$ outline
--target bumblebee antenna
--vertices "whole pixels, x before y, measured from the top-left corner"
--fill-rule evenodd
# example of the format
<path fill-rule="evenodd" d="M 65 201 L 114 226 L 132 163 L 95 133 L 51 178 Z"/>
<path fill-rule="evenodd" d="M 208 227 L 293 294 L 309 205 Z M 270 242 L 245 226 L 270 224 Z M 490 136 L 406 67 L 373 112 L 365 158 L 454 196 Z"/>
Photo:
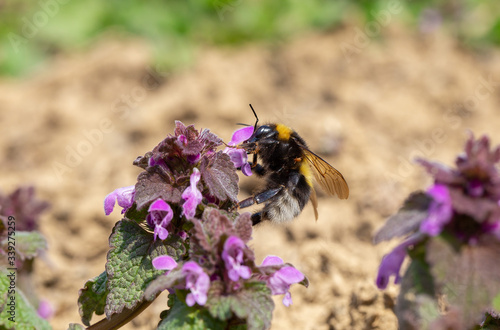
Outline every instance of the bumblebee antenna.
<path fill-rule="evenodd" d="M 251 104 L 249 104 L 250 107 L 256 119 L 256 121 L 254 125 L 254 130 L 255 132 L 257 128 L 257 124 L 259 120 L 257 115 Z"/>

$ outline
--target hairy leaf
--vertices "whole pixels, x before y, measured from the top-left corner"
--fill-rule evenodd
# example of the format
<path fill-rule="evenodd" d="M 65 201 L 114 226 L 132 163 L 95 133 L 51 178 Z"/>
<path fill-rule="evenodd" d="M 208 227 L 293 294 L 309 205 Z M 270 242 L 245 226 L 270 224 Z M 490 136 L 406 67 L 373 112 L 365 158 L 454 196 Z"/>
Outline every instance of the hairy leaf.
<path fill-rule="evenodd" d="M 169 297 L 169 303 L 170 309 L 165 314 L 157 329 L 161 330 L 162 329 L 168 330 L 173 329 L 197 330 L 214 329 L 212 330 L 222 329 L 226 329 L 226 322 L 213 318 L 207 310 L 198 306 L 189 307 L 175 296 L 171 294 Z"/>
<path fill-rule="evenodd" d="M 465 327 L 470 327 L 475 324 L 479 324 L 485 312 L 494 305 L 494 300 L 500 293 L 500 282 L 498 278 L 500 271 L 500 264 L 498 260 L 500 253 L 500 242 L 492 237 L 485 237 L 475 246 L 463 246 L 458 254 L 451 246 L 441 239 L 434 239 L 428 242 L 427 259 L 431 267 L 431 271 L 437 284 L 446 297 L 451 306 L 458 309 Z"/>
<path fill-rule="evenodd" d="M 186 276 L 182 274 L 182 269 L 178 268 L 180 269 L 175 269 L 166 274 L 162 276 L 159 276 L 151 282 L 145 291 L 145 298 L 150 301 L 154 299 L 158 294 L 170 288 L 173 288 Z"/>
<path fill-rule="evenodd" d="M 264 282 L 248 282 L 237 292 L 227 296 L 221 295 L 217 295 L 209 296 L 207 303 L 207 307 L 212 316 L 223 320 L 227 320 L 233 315 L 240 319 L 247 320 L 248 329 L 266 329 L 270 327 L 272 316 L 272 312 L 274 308 L 274 303 L 271 297 L 271 292 Z"/>
<path fill-rule="evenodd" d="M 479 198 L 471 197 L 465 194 L 462 189 L 458 188 L 449 188 L 450 195 L 452 200 L 453 207 L 456 212 L 468 215 L 475 219 L 478 223 L 487 220 L 488 216 L 499 207 L 497 202 L 487 198 Z"/>
<path fill-rule="evenodd" d="M 17 253 L 21 260 L 30 259 L 35 257 L 43 250 L 47 250 L 47 242 L 44 236 L 40 233 L 36 231 L 27 232 L 23 231 L 15 232 L 15 249 Z M 6 237 L 1 243 L 3 249 L 7 250 L 9 246 L 8 244 L 8 240 Z"/>
<path fill-rule="evenodd" d="M 79 313 L 83 324 L 90 327 L 90 322 L 93 314 L 99 315 L 103 315 L 106 302 L 106 298 L 108 293 L 107 288 L 107 274 L 108 273 L 104 272 L 99 275 L 85 283 L 84 288 L 80 289 L 79 294 L 78 303 L 79 309 Z"/>
<path fill-rule="evenodd" d="M 252 238 L 252 228 L 251 213 L 247 212 L 245 212 L 237 217 L 234 222 L 234 227 L 237 234 L 245 243 L 248 243 Z"/>
<path fill-rule="evenodd" d="M 203 158 L 201 162 L 200 170 L 202 177 L 208 188 L 211 195 L 222 201 L 229 200 L 237 202 L 238 186 L 238 181 L 239 179 L 234 165 L 229 156 L 221 151 L 220 151 L 212 156 Z"/>
<path fill-rule="evenodd" d="M 145 231 L 135 222 L 127 219 L 123 219 L 116 224 L 110 237 L 110 250 L 108 254 L 108 260 L 106 264 L 106 271 L 108 275 L 108 287 L 109 293 L 107 297 L 105 311 L 107 317 L 109 318 L 112 314 L 121 312 L 125 308 L 131 309 L 144 299 L 144 291 L 151 281 L 165 272 L 155 269 L 152 265 L 152 259 L 158 256 L 167 254 L 177 261 L 186 253 L 186 249 L 182 239 L 175 235 L 170 235 L 165 241 L 157 240 L 153 241 L 153 234 Z"/>
<path fill-rule="evenodd" d="M 181 199 L 181 192 L 176 188 L 171 185 L 158 173 L 145 171 L 139 174 L 135 189 L 135 196 L 134 198 L 137 204 L 137 209 L 141 209 L 148 204 L 159 198 L 160 198 L 168 202 L 179 203 Z"/>
<path fill-rule="evenodd" d="M 414 192 L 406 199 L 402 207 L 396 214 L 391 216 L 382 227 L 376 233 L 373 240 L 375 244 L 397 237 L 403 236 L 415 232 L 419 227 L 421 222 L 427 218 L 428 214 L 428 209 L 431 202 L 433 199 L 423 192 Z"/>
<path fill-rule="evenodd" d="M 33 329 L 40 330 L 51 329 L 50 324 L 44 319 L 38 316 L 36 309 L 32 306 L 21 291 L 13 285 L 10 284 L 11 280 L 8 276 L 9 274 L 6 269 L 5 270 L 0 271 L 0 291 L 2 295 L 0 299 L 0 329 Z"/>
<path fill-rule="evenodd" d="M 430 175 L 435 178 L 436 182 L 448 184 L 454 184 L 461 183 L 463 180 L 460 175 L 457 171 L 449 167 L 437 162 L 429 161 L 425 159 L 421 158 L 417 158 L 416 162 L 423 166 Z"/>

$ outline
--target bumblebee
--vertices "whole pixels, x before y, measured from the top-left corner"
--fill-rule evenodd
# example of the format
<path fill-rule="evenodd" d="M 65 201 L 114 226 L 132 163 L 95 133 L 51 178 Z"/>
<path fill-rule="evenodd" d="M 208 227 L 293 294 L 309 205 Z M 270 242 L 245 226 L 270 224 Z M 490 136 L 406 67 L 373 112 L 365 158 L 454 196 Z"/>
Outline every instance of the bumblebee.
<path fill-rule="evenodd" d="M 250 105 L 256 119 L 253 135 L 247 140 L 240 144 L 237 148 L 242 148 L 249 154 L 253 154 L 253 160 L 250 164 L 253 172 L 257 175 L 266 178 L 266 189 L 238 203 L 240 208 L 245 208 L 255 204 L 265 203 L 264 207 L 260 212 L 254 213 L 251 217 L 254 226 L 264 220 L 269 220 L 276 223 L 285 223 L 291 221 L 300 214 L 307 202 L 311 200 L 314 210 L 316 221 L 318 218 L 317 205 L 317 197 L 313 186 L 312 177 L 316 179 L 322 188 L 331 196 L 337 195 L 341 199 L 347 199 L 349 195 L 349 188 L 342 174 L 320 157 L 311 151 L 304 140 L 292 129 L 282 124 L 270 124 L 257 126 L 258 118 L 252 106 Z"/>

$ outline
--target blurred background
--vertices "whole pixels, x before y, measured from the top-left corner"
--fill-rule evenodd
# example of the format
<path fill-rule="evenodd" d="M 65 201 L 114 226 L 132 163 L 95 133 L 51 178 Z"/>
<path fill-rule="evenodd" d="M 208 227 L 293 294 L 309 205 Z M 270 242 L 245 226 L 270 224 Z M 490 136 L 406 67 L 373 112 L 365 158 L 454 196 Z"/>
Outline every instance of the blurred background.
<path fill-rule="evenodd" d="M 398 329 L 393 309 L 397 285 L 381 293 L 374 284 L 378 263 L 392 243 L 372 247 L 371 235 L 414 189 L 426 189 L 430 179 L 412 162 L 415 157 L 425 157 L 452 165 L 469 132 L 490 135 L 494 144 L 499 144 L 500 64 L 500 3 L 494 0 L 390 1 L 259 1 L 237 0 L 142 1 L 0 0 L 0 121 L 2 129 L 0 190 L 8 193 L 20 185 L 33 184 L 39 197 L 50 202 L 53 208 L 42 218 L 41 230 L 50 242 L 47 260 L 36 264 L 38 294 L 52 303 L 56 311 L 50 322 L 57 330 L 79 320 L 77 302 L 79 288 L 88 280 L 104 270 L 109 235 L 119 213 L 105 217 L 102 206 L 104 197 L 116 188 L 134 184 L 140 169 L 132 166 L 132 160 L 148 151 L 173 130 L 175 120 L 211 130 L 228 142 L 237 122 L 253 123 L 254 118 L 247 104 L 252 103 L 262 122 L 282 122 L 296 129 L 312 148 L 343 173 L 351 188 L 351 197 L 345 202 L 319 195 L 319 221 L 315 223 L 310 206 L 290 226 L 280 227 L 265 223 L 255 229 L 253 242 L 258 262 L 271 253 L 284 257 L 310 278 L 310 288 L 292 288 L 293 306 L 285 308 L 277 296 L 272 329 Z M 125 329 L 152 329 L 167 302 L 164 296 Z M 256 178 L 241 178 L 241 199 L 260 187 Z"/>

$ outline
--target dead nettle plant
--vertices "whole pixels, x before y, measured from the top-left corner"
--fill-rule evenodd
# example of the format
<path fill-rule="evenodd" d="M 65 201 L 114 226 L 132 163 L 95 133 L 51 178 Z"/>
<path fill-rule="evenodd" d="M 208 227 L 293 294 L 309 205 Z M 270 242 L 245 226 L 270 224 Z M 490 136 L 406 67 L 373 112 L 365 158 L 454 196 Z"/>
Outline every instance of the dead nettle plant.
<path fill-rule="evenodd" d="M 247 156 L 244 150 L 229 147 L 216 151 L 223 143 L 221 139 L 207 129 L 200 131 L 176 121 L 174 135 L 169 135 L 151 151 L 135 160 L 133 164 L 145 170 L 139 174 L 136 185 L 117 189 L 104 199 L 104 211 L 109 216 L 117 202 L 123 215 L 113 228 L 109 241 L 110 248 L 104 272 L 87 282 L 81 290 L 78 302 L 82 322 L 90 329 L 106 329 L 117 328 L 134 318 L 165 290 L 168 295 L 168 305 L 159 317 L 158 329 L 217 329 L 234 328 L 262 329 L 270 327 L 274 305 L 271 295 L 284 295 L 283 302 L 288 307 L 292 302 L 289 288 L 293 283 L 309 284 L 302 273 L 276 256 L 267 256 L 261 265 L 256 265 L 253 251 L 248 244 L 252 237 L 252 225 L 249 213 L 238 214 L 237 209 L 238 179 L 237 168 L 242 168 L 248 176 Z M 228 145 L 233 146 L 249 138 L 253 132 L 253 127 L 245 127 L 236 131 Z M 93 315 L 105 315 L 104 319 L 91 326 L 91 320 Z M 78 324 L 71 324 L 71 328 L 80 328 Z"/>
<path fill-rule="evenodd" d="M 457 157 L 454 168 L 423 159 L 416 159 L 434 179 L 434 183 L 425 191 L 414 192 L 408 197 L 399 211 L 388 219 L 384 226 L 374 236 L 374 243 L 405 236 L 404 240 L 382 259 L 375 284 L 381 289 L 385 289 L 391 276 L 395 276 L 395 283 L 401 284 L 395 310 L 401 329 L 497 329 L 500 324 L 500 176 L 498 165 L 500 158 L 500 145 L 490 150 L 490 140 L 486 135 L 476 140 L 471 133 L 465 147 L 465 152 Z M 400 276 L 400 269 L 407 255 L 410 262 L 404 276 Z"/>
<path fill-rule="evenodd" d="M 47 245 L 46 239 L 39 231 L 40 215 L 48 209 L 49 204 L 36 198 L 34 186 L 21 186 L 9 194 L 0 193 L 0 255 L 3 255 L 0 259 L 0 329 L 52 329 L 47 321 L 53 314 L 53 306 L 45 299 L 38 297 L 34 281 L 34 267 L 36 260 L 43 260 Z"/>

